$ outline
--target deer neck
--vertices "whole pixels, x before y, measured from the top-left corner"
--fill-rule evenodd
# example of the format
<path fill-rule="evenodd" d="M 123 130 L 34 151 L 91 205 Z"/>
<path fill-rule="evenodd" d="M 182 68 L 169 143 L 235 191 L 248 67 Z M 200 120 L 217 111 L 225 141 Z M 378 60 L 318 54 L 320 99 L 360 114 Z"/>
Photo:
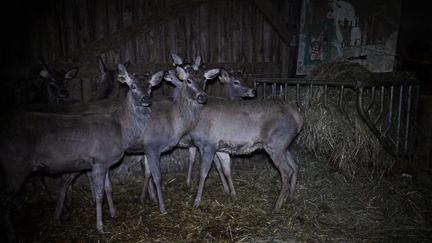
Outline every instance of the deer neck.
<path fill-rule="evenodd" d="M 174 125 L 174 132 L 175 136 L 179 139 L 185 134 L 189 132 L 196 124 L 199 116 L 202 109 L 203 104 L 199 104 L 194 100 L 181 97 L 178 101 L 176 101 L 173 105 L 171 109 L 172 116 L 176 122 L 172 125 Z"/>
<path fill-rule="evenodd" d="M 115 114 L 118 118 L 122 131 L 122 138 L 126 149 L 132 146 L 137 143 L 141 136 L 141 133 L 144 129 L 144 127 L 150 115 L 150 107 L 137 106 L 131 92 L 128 92 L 125 97 L 122 98 L 119 107 L 117 107 Z"/>

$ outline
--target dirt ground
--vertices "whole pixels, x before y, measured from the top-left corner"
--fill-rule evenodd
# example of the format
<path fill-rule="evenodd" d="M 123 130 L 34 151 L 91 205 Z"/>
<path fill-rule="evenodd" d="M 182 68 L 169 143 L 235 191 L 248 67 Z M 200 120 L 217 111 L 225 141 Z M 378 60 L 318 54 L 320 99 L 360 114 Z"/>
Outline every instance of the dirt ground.
<path fill-rule="evenodd" d="M 115 219 L 109 217 L 108 206 L 104 202 L 104 218 L 105 230 L 109 233 L 101 234 L 97 233 L 95 223 L 95 210 L 85 176 L 72 188 L 72 201 L 64 213 L 61 221 L 56 221 L 54 217 L 55 201 L 49 199 L 45 193 L 35 191 L 28 185 L 17 200 L 17 208 L 22 208 L 13 212 L 15 223 L 19 237 L 29 242 L 219 242 L 325 242 L 432 242 L 432 190 L 425 188 L 406 176 L 399 176 L 384 178 L 374 178 L 365 174 L 350 176 L 328 166 L 325 160 L 313 159 L 310 155 L 296 153 L 300 169 L 294 202 L 283 204 L 282 210 L 276 214 L 270 214 L 279 192 L 280 180 L 278 172 L 267 160 L 265 156 L 259 154 L 249 158 L 233 159 L 233 179 L 238 195 L 236 201 L 223 192 L 217 173 L 213 168 L 205 187 L 202 204 L 199 208 L 193 208 L 192 204 L 197 184 L 197 171 L 195 169 L 193 189 L 186 187 L 186 171 L 163 175 L 164 191 L 168 214 L 161 216 L 156 205 L 149 202 L 143 204 L 138 201 L 143 179 L 139 176 L 121 177 L 113 176 L 113 194 L 119 216 Z"/>

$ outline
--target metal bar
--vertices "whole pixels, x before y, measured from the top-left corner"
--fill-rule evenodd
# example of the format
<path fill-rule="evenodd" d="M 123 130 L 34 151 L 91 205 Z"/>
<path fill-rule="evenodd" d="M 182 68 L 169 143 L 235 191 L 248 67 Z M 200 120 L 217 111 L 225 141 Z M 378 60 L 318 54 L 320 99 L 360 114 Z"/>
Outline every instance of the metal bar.
<path fill-rule="evenodd" d="M 367 115 L 364 110 L 363 105 L 363 87 L 359 87 L 358 91 L 357 109 L 360 115 L 365 122 L 374 134 L 378 139 L 389 154 L 393 156 L 397 156 L 397 155 L 392 148 L 392 146 L 388 143 L 388 139 L 381 133 L 379 132 Z"/>
<path fill-rule="evenodd" d="M 374 104 L 375 98 L 375 86 L 372 87 L 371 96 L 371 101 L 369 105 L 368 106 L 366 111 L 369 112 L 370 112 L 370 110 L 373 104 Z"/>
<path fill-rule="evenodd" d="M 286 83 L 283 85 L 285 86 L 284 95 L 284 101 L 287 101 L 287 96 L 288 88 L 288 84 Z"/>
<path fill-rule="evenodd" d="M 296 103 L 299 108 L 301 108 L 300 103 L 300 84 L 297 84 L 296 87 Z"/>
<path fill-rule="evenodd" d="M 417 114 L 419 102 L 420 92 L 420 85 L 416 85 L 415 97 L 413 101 L 413 108 L 412 117 L 412 121 L 411 123 L 415 126 L 417 123 Z M 410 149 L 412 155 L 414 152 L 414 142 L 417 135 L 417 129 L 413 128 L 412 130 L 411 138 Z"/>
<path fill-rule="evenodd" d="M 263 99 L 267 99 L 266 94 L 266 83 L 263 83 Z"/>
<path fill-rule="evenodd" d="M 340 82 L 324 80 L 312 80 L 308 79 L 288 78 L 262 78 L 256 77 L 252 80 L 258 81 L 263 83 L 268 82 L 266 83 L 271 83 L 275 82 L 280 84 L 284 83 L 295 84 L 310 85 L 308 84 L 320 85 L 339 86 L 343 85 L 347 87 L 364 87 L 383 86 L 387 87 L 399 85 L 417 85 L 421 82 L 417 80 L 405 80 L 389 81 L 385 82 L 374 80 L 364 80 L 357 82 Z"/>
<path fill-rule="evenodd" d="M 280 85 L 279 88 L 279 92 L 280 90 L 279 94 L 279 98 L 282 99 L 283 97 L 283 85 Z"/>
<path fill-rule="evenodd" d="M 277 96 L 277 92 L 276 87 L 277 89 L 276 85 L 277 86 L 276 82 L 272 84 L 271 89 L 272 94 L 271 97 L 276 98 Z"/>
<path fill-rule="evenodd" d="M 403 92 L 404 86 L 400 85 L 402 86 L 399 86 L 399 102 L 398 109 L 397 122 L 396 139 L 396 150 L 399 155 L 400 132 L 401 124 L 401 122 L 402 107 L 403 97 Z"/>
<path fill-rule="evenodd" d="M 384 103 L 385 87 L 383 86 L 381 87 L 380 102 L 380 111 L 377 117 L 377 118 L 372 122 L 376 125 L 379 121 L 382 115 L 384 110 L 383 111 L 384 107 Z"/>
<path fill-rule="evenodd" d="M 410 125 L 411 101 L 412 91 L 412 87 L 413 86 L 409 85 L 408 89 L 408 93 L 407 110 L 406 118 L 405 131 L 405 138 L 404 151 L 405 153 L 409 153 L 408 149 L 409 131 Z"/>
<path fill-rule="evenodd" d="M 394 90 L 394 86 L 391 86 L 390 91 L 390 95 L 389 108 L 388 125 L 386 129 L 385 129 L 383 133 L 385 136 L 389 130 L 391 126 L 391 123 L 393 111 L 393 100 Z"/>

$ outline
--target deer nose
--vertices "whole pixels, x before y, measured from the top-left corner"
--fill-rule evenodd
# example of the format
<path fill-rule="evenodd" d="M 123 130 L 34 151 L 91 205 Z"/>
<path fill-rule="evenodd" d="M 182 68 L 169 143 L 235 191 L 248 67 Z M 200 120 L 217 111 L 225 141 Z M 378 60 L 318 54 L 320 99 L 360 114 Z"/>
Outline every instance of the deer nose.
<path fill-rule="evenodd" d="M 63 91 L 59 92 L 58 96 L 59 94 L 59 98 L 65 99 L 68 98 L 68 92 L 66 91 Z"/>
<path fill-rule="evenodd" d="M 149 106 L 151 104 L 151 100 L 150 97 L 142 97 L 141 102 L 143 106 Z"/>
<path fill-rule="evenodd" d="M 199 94 L 197 97 L 197 99 L 198 103 L 202 104 L 206 102 L 207 100 L 207 95 L 205 94 Z"/>
<path fill-rule="evenodd" d="M 252 89 L 250 94 L 252 95 L 249 97 L 255 97 L 256 95 L 256 90 L 254 89 Z"/>

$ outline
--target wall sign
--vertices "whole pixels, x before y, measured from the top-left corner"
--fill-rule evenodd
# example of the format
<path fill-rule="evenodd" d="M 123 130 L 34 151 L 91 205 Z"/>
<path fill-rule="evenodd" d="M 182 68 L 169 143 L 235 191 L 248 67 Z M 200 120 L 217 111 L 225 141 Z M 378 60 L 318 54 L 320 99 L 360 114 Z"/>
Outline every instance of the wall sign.
<path fill-rule="evenodd" d="M 348 60 L 363 65 L 372 72 L 388 72 L 393 71 L 396 51 L 400 14 L 400 8 L 401 4 L 400 0 L 303 0 L 301 18 L 299 50 L 297 65 L 297 74 L 302 75 L 309 74 L 311 70 L 320 64 L 327 63 L 334 61 L 344 61 Z"/>

